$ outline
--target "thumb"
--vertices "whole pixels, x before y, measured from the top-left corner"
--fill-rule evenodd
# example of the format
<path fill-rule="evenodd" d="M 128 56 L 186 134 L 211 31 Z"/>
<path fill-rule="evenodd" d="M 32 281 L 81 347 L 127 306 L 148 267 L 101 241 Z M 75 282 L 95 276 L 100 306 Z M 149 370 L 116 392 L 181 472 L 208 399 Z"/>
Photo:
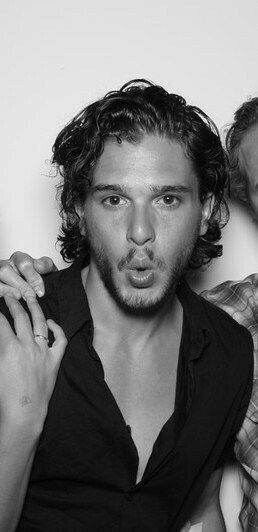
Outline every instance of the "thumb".
<path fill-rule="evenodd" d="M 54 357 L 56 361 L 57 364 L 60 364 L 62 358 L 64 354 L 67 343 L 67 340 L 62 328 L 58 325 L 57 325 L 55 321 L 51 319 L 48 319 L 47 322 L 48 328 L 52 331 L 55 340 L 50 349 L 51 353 Z"/>

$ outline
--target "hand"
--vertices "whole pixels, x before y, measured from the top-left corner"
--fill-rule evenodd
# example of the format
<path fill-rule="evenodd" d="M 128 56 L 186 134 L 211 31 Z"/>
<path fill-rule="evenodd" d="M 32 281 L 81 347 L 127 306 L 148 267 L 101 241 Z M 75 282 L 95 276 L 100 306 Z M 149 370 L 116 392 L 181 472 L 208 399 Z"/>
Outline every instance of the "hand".
<path fill-rule="evenodd" d="M 65 336 L 61 328 L 52 320 L 46 320 L 38 303 L 35 299 L 26 301 L 31 315 L 33 327 L 31 325 L 28 315 L 17 300 L 9 295 L 4 298 L 14 322 L 15 334 L 11 328 L 7 319 L 0 312 L 0 407 L 1 429 L 13 427 L 31 429 L 37 433 L 41 433 L 50 398 L 53 391 L 59 366 L 67 343 Z M 44 338 L 34 337 L 36 333 L 48 338 L 48 328 L 53 332 L 55 340 L 51 348 L 48 347 L 48 343 Z"/>
<path fill-rule="evenodd" d="M 51 258 L 47 257 L 42 257 L 38 259 L 33 259 L 30 255 L 17 251 L 11 255 L 10 259 L 6 260 L 0 260 L 0 296 L 10 295 L 18 299 L 22 297 L 26 300 L 29 298 L 35 299 L 36 295 L 40 297 L 44 295 L 44 284 L 40 274 L 48 273 L 57 270 L 57 269 Z"/>

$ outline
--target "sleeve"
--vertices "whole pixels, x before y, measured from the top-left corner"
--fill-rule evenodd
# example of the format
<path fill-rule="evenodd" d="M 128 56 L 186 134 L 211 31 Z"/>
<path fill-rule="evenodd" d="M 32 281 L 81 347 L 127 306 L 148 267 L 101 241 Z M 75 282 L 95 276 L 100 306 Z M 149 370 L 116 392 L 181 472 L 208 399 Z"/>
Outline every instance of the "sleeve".
<path fill-rule="evenodd" d="M 238 418 L 236 427 L 237 435 L 234 447 L 235 455 L 240 465 L 240 476 L 241 484 L 244 495 L 242 507 L 239 518 L 243 529 L 246 532 L 258 530 L 258 272 L 239 282 L 228 281 L 224 283 L 212 290 L 203 294 L 205 298 L 222 308 L 237 321 L 248 329 L 251 334 L 253 339 L 254 373 L 253 385 L 251 398 L 247 406 L 248 391 L 243 399 Z"/>
<path fill-rule="evenodd" d="M 240 464 L 240 477 L 241 485 L 244 495 L 242 507 L 239 518 L 244 532 L 258 530 L 258 379 L 254 379 L 252 395 L 244 421 L 237 435 L 235 446 L 235 454 L 237 459 Z"/>

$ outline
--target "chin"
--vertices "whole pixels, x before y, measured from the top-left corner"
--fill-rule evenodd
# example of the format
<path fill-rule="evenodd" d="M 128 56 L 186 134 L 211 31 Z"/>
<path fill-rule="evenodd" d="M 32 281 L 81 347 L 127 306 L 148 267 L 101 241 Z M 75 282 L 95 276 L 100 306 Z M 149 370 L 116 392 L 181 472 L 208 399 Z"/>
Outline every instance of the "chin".
<path fill-rule="evenodd" d="M 114 299 L 119 306 L 125 313 L 136 316 L 149 316 L 154 315 L 163 308 L 171 296 L 172 290 L 165 289 L 162 293 L 154 295 L 132 294 L 124 294 L 120 293 L 120 291 L 116 289 L 112 294 Z"/>
<path fill-rule="evenodd" d="M 154 301 L 152 300 L 148 301 L 144 300 L 140 297 L 136 298 L 132 298 L 122 299 L 116 300 L 121 309 L 126 313 L 130 315 L 139 316 L 151 316 L 156 314 L 164 305 L 163 301 L 158 300 Z"/>

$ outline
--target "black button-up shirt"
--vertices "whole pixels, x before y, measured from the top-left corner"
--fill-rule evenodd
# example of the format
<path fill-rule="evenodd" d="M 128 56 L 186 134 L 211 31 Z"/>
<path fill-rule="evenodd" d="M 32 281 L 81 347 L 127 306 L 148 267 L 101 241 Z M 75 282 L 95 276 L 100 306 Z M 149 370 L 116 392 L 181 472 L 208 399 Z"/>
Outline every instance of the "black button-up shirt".
<path fill-rule="evenodd" d="M 44 427 L 36 453 L 18 531 L 65 532 L 138 531 L 155 532 L 179 530 L 189 517 L 212 472 L 221 464 L 232 448 L 233 437 L 241 424 L 250 398 L 252 379 L 252 342 L 248 333 L 223 312 L 193 293 L 184 281 L 180 281 L 177 293 L 183 307 L 183 328 L 178 365 L 175 410 L 160 432 L 141 481 L 136 485 L 138 461 L 137 451 L 120 410 L 104 379 L 103 368 L 99 357 L 92 347 L 93 325 L 89 307 L 81 279 L 82 258 L 69 268 L 45 277 L 46 295 L 40 302 L 46 317 L 53 319 L 62 326 L 68 339 L 68 345 L 61 364 Z"/>

